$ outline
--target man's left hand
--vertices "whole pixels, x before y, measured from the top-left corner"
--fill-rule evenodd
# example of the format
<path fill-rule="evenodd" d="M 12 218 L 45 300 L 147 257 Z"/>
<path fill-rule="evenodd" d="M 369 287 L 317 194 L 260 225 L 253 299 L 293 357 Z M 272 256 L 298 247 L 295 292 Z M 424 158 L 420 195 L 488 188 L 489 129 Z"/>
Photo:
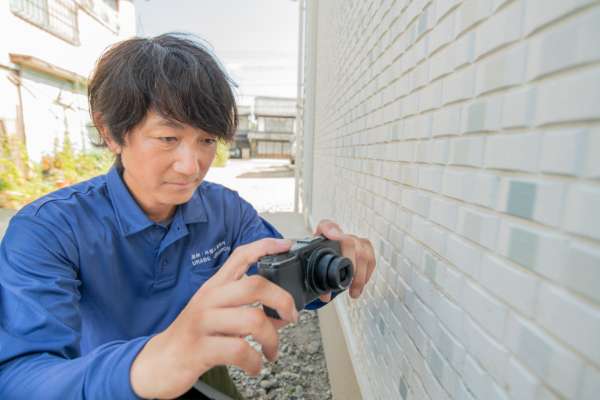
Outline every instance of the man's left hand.
<path fill-rule="evenodd" d="M 338 225 L 334 222 L 330 220 L 323 220 L 319 222 L 314 235 L 322 235 L 331 240 L 340 241 L 342 254 L 345 257 L 349 258 L 352 262 L 354 267 L 353 273 L 353 280 L 350 289 L 350 296 L 355 299 L 362 294 L 364 287 L 371 277 L 376 265 L 374 252 L 372 244 L 368 239 L 349 234 L 344 234 Z M 320 300 L 328 303 L 331 299 L 331 293 L 320 295 Z"/>

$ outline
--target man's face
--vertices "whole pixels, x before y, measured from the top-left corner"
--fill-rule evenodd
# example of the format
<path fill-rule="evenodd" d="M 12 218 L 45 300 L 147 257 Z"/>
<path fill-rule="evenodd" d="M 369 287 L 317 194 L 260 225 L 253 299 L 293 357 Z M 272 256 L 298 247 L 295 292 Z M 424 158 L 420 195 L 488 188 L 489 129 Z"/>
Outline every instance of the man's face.
<path fill-rule="evenodd" d="M 188 201 L 205 176 L 215 156 L 217 144 L 216 136 L 185 124 L 167 120 L 156 113 L 149 111 L 145 119 L 126 135 L 124 146 L 110 145 L 111 149 L 120 153 L 124 170 L 123 179 L 137 202 L 152 220 L 160 221 L 171 216 L 176 206 Z"/>

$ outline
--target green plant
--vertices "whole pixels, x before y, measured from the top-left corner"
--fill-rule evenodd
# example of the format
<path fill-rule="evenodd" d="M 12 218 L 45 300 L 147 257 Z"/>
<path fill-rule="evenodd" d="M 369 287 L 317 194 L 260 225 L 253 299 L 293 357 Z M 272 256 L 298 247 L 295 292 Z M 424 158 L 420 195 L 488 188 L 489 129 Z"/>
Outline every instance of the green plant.
<path fill-rule="evenodd" d="M 31 163 L 28 159 L 25 149 L 22 144 L 18 146 L 17 156 L 10 150 L 11 146 L 3 142 L 1 150 L 4 156 L 0 161 L 0 207 L 17 209 L 30 202 L 56 189 L 88 179 L 108 171 L 114 160 L 113 156 L 108 150 L 102 149 L 87 153 L 76 152 L 67 137 L 61 149 L 56 142 L 53 153 L 45 155 L 39 163 Z M 17 163 L 28 167 L 23 170 L 19 168 Z M 14 161 L 17 157 L 19 162 Z"/>
<path fill-rule="evenodd" d="M 213 167 L 223 167 L 226 165 L 229 158 L 229 145 L 226 141 L 220 140 L 217 143 L 217 149 L 215 158 L 212 164 Z"/>

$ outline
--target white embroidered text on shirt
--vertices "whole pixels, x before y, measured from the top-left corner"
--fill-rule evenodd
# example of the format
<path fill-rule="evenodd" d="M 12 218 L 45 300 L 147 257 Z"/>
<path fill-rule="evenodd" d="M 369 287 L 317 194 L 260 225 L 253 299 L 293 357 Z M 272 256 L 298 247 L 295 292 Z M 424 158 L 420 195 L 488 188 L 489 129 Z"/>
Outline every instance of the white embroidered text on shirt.
<path fill-rule="evenodd" d="M 226 245 L 225 241 L 221 241 L 211 248 L 203 251 L 192 253 L 191 256 L 192 265 L 195 266 L 208 262 L 217 258 L 222 252 L 230 251 L 231 247 Z"/>

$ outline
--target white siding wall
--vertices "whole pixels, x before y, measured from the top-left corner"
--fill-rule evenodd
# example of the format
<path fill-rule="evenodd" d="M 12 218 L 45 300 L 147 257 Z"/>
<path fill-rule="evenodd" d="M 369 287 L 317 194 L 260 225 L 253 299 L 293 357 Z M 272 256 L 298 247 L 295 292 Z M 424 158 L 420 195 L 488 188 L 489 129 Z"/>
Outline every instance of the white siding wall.
<path fill-rule="evenodd" d="M 307 4 L 317 9 L 315 113 L 305 115 L 304 127 L 314 122 L 313 178 L 307 189 L 312 192 L 311 221 L 333 217 L 345 230 L 371 238 L 376 248 L 379 268 L 360 300 L 337 300 L 363 396 L 367 399 L 598 399 L 600 395 L 600 1 L 586 0 L 326 0 Z"/>

